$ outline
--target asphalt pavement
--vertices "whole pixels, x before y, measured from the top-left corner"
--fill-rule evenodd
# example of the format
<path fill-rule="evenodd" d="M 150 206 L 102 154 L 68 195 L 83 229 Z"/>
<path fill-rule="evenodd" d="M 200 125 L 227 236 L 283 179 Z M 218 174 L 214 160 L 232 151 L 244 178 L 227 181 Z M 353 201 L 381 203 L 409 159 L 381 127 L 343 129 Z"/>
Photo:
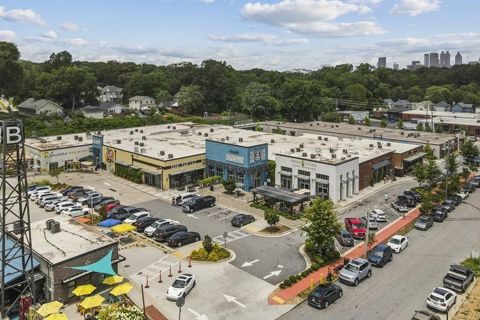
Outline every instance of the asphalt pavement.
<path fill-rule="evenodd" d="M 382 268 L 374 268 L 372 277 L 360 283 L 358 287 L 352 287 L 340 284 L 344 291 L 344 297 L 325 310 L 318 310 L 309 306 L 304 302 L 283 316 L 278 318 L 283 320 L 310 319 L 361 320 L 385 320 L 410 319 L 415 310 L 426 309 L 426 298 L 433 288 L 442 285 L 442 279 L 451 264 L 460 262 L 469 256 L 472 250 L 480 250 L 480 211 L 470 205 L 463 203 L 449 214 L 449 218 L 442 223 L 437 223 L 428 231 L 413 230 L 408 234 L 409 244 L 408 248 L 400 254 L 394 256 L 393 261 Z M 476 206 L 480 207 L 479 189 L 466 200 Z"/>

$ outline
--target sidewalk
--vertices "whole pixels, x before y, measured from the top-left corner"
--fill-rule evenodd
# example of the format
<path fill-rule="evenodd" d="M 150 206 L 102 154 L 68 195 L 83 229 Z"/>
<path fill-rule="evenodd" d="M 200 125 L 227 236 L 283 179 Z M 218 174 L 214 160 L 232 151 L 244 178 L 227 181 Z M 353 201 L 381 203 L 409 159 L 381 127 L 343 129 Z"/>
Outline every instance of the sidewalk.
<path fill-rule="evenodd" d="M 273 294 L 269 298 L 269 304 L 284 304 L 311 286 L 311 279 L 316 284 L 327 276 L 328 272 L 334 268 L 338 264 L 344 259 L 341 259 L 329 265 L 323 267 L 290 287 L 279 291 Z M 405 215 L 405 220 L 401 217 L 396 220 L 376 234 L 376 240 L 375 244 L 383 242 L 387 240 L 401 229 L 422 214 L 419 209 L 415 208 Z M 355 247 L 346 252 L 342 257 L 345 258 L 352 259 L 364 256 L 366 243 L 362 242 Z"/>

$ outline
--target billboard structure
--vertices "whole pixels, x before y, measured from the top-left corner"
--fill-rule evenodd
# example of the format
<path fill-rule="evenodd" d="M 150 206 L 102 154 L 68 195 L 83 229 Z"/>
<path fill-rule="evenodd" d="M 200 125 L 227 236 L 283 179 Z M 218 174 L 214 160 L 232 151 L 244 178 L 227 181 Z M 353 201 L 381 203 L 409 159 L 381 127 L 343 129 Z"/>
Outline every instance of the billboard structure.
<path fill-rule="evenodd" d="M 31 242 L 30 221 L 30 216 L 28 204 L 27 181 L 27 170 L 24 146 L 24 128 L 21 120 L 9 119 L 0 122 L 0 134 L 2 153 L 0 161 L 1 169 L 0 198 L 1 207 L 0 224 L 0 244 L 1 254 L 0 271 L 1 301 L 0 312 L 3 319 L 13 311 L 18 311 L 23 319 L 23 312 L 28 309 L 24 302 L 35 303 L 34 291 L 33 259 Z"/>

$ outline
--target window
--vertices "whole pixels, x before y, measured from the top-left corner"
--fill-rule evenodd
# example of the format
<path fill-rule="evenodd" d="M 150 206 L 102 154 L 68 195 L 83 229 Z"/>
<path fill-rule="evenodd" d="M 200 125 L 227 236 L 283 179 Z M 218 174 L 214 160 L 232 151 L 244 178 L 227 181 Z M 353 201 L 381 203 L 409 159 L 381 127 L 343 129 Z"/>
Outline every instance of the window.
<path fill-rule="evenodd" d="M 231 180 L 235 180 L 235 174 L 233 170 L 229 169 L 227 173 L 227 179 Z"/>
<path fill-rule="evenodd" d="M 215 176 L 215 166 L 211 165 L 210 165 L 209 164 L 207 172 L 207 176 L 210 177 Z"/>
<path fill-rule="evenodd" d="M 288 172 L 292 172 L 292 168 L 281 166 L 281 171 Z"/>
<path fill-rule="evenodd" d="M 323 199 L 329 199 L 329 185 L 328 183 L 324 183 L 316 182 L 316 195 L 322 198 Z"/>
<path fill-rule="evenodd" d="M 293 189 L 292 188 L 292 178 L 291 176 L 281 175 L 280 178 L 281 183 L 280 184 L 281 188 L 285 188 L 289 190 Z"/>
<path fill-rule="evenodd" d="M 244 182 L 244 173 L 242 172 L 243 173 L 238 173 L 237 176 L 236 182 L 241 183 L 243 184 Z"/>
<path fill-rule="evenodd" d="M 260 186 L 260 182 L 261 174 L 260 172 L 255 172 L 253 178 L 254 188 L 258 187 Z"/>
<path fill-rule="evenodd" d="M 308 176 L 308 177 L 310 176 L 310 172 L 309 171 L 299 170 L 298 171 L 298 175 Z"/>
<path fill-rule="evenodd" d="M 316 176 L 317 180 L 318 179 L 329 181 L 329 176 L 327 175 L 317 173 Z"/>
<path fill-rule="evenodd" d="M 298 178 L 298 189 L 310 189 L 310 180 Z"/>
<path fill-rule="evenodd" d="M 223 174 L 224 172 L 222 167 L 216 167 L 216 176 L 218 176 L 222 177 L 223 180 Z"/>

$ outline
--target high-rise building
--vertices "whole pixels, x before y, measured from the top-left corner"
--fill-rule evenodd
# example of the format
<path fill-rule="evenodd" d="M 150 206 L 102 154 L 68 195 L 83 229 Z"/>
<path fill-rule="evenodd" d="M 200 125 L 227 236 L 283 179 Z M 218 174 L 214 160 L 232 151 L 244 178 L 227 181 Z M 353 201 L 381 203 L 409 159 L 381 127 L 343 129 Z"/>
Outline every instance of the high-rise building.
<path fill-rule="evenodd" d="M 431 67 L 430 66 L 430 58 L 428 53 L 424 54 L 424 66 L 427 68 Z"/>
<path fill-rule="evenodd" d="M 411 65 L 407 65 L 407 70 L 409 70 L 414 71 L 419 69 L 425 66 L 421 64 L 420 65 L 420 61 L 412 61 L 412 64 Z"/>
<path fill-rule="evenodd" d="M 377 64 L 377 68 L 386 68 L 387 60 L 386 62 L 386 57 L 379 57 L 378 60 Z"/>
<path fill-rule="evenodd" d="M 446 67 L 449 68 L 451 67 L 451 56 L 449 52 L 450 51 L 446 51 L 445 56 L 446 63 Z"/>
<path fill-rule="evenodd" d="M 441 51 L 440 56 L 440 67 L 444 68 L 445 66 L 446 68 L 446 55 L 444 51 Z"/>
<path fill-rule="evenodd" d="M 438 53 L 430 53 L 429 59 L 430 61 L 430 67 L 440 67 L 440 64 L 439 57 Z"/>
<path fill-rule="evenodd" d="M 455 57 L 455 65 L 461 65 L 462 63 L 462 54 L 461 56 L 460 52 L 457 52 L 456 56 Z"/>
<path fill-rule="evenodd" d="M 393 69 L 395 70 L 399 70 L 399 64 L 395 62 L 393 64 Z"/>

